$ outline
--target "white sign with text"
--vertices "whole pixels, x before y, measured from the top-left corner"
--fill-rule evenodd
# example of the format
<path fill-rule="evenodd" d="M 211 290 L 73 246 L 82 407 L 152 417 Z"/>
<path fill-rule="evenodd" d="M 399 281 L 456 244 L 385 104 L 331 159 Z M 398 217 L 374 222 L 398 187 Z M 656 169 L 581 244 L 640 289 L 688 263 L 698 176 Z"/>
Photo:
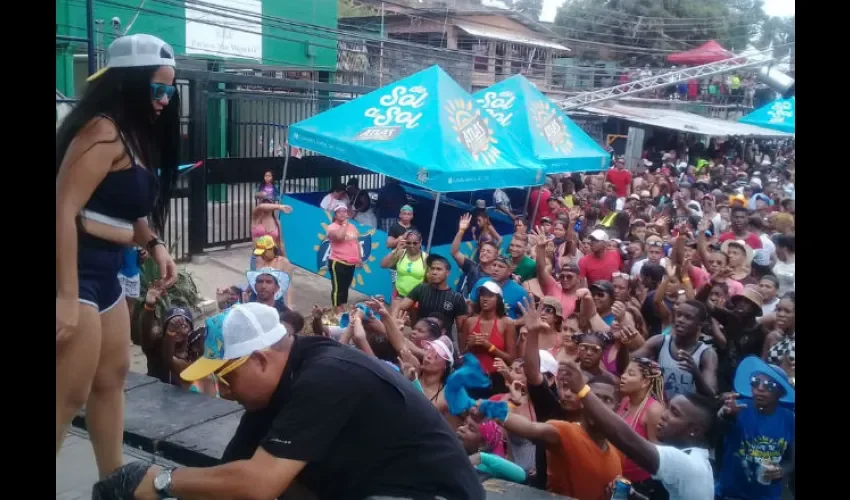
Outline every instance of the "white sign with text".
<path fill-rule="evenodd" d="M 185 51 L 187 55 L 207 55 L 225 58 L 238 58 L 262 60 L 262 0 L 240 0 L 236 2 L 229 0 L 205 0 L 203 7 L 185 7 L 186 26 L 185 30 L 186 36 Z"/>

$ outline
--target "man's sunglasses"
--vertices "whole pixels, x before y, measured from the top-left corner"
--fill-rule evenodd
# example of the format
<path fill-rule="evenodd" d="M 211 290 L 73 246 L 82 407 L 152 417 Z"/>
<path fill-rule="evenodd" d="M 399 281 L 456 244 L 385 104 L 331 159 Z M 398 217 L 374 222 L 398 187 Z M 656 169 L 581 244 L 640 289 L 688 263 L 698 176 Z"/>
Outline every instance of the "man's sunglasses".
<path fill-rule="evenodd" d="M 159 101 L 166 97 L 170 101 L 174 95 L 176 91 L 176 87 L 172 85 L 163 84 L 157 83 L 150 83 L 151 93 L 151 98 L 156 101 Z"/>
<path fill-rule="evenodd" d="M 752 376 L 750 382 L 753 389 L 760 387 L 772 393 L 775 392 L 779 389 L 779 384 L 773 380 L 767 379 L 763 379 L 757 376 Z"/>

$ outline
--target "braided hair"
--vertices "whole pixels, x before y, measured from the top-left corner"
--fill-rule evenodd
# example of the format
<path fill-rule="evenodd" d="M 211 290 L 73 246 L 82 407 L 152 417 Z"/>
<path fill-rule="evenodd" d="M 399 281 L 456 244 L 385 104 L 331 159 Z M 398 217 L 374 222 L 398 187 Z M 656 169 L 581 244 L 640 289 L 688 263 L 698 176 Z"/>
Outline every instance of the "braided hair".
<path fill-rule="evenodd" d="M 649 395 L 661 403 L 664 404 L 664 386 L 661 365 L 655 361 L 644 357 L 640 357 L 630 360 L 638 366 L 643 377 L 650 380 Z"/>

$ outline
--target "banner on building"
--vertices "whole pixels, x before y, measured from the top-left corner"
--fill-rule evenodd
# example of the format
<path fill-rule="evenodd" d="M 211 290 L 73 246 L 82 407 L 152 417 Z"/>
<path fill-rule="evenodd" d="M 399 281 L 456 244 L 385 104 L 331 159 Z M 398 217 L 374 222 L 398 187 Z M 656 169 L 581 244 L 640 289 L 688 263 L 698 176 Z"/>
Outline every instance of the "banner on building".
<path fill-rule="evenodd" d="M 241 0 L 236 4 L 229 0 L 205 0 L 204 5 L 195 7 L 185 6 L 186 29 L 185 51 L 187 55 L 206 55 L 223 58 L 236 58 L 262 60 L 262 0 Z"/>

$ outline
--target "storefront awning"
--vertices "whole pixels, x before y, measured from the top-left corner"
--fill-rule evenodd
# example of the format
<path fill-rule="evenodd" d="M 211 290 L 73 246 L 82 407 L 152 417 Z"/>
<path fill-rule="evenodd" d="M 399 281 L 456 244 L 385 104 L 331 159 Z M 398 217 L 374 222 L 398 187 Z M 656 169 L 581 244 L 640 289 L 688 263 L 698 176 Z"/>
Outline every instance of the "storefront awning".
<path fill-rule="evenodd" d="M 633 107 L 619 104 L 615 104 L 603 107 L 584 107 L 583 111 L 598 115 L 614 117 L 641 124 L 665 128 L 689 133 L 717 137 L 735 136 L 756 137 L 789 137 L 793 135 L 758 126 L 712 118 L 705 117 L 692 113 L 677 110 Z"/>
<path fill-rule="evenodd" d="M 524 34 L 492 27 L 458 21 L 453 23 L 455 26 L 470 35 L 483 38 L 500 40 L 514 43 L 542 47 L 562 51 L 571 51 L 568 47 L 554 42 Z"/>

